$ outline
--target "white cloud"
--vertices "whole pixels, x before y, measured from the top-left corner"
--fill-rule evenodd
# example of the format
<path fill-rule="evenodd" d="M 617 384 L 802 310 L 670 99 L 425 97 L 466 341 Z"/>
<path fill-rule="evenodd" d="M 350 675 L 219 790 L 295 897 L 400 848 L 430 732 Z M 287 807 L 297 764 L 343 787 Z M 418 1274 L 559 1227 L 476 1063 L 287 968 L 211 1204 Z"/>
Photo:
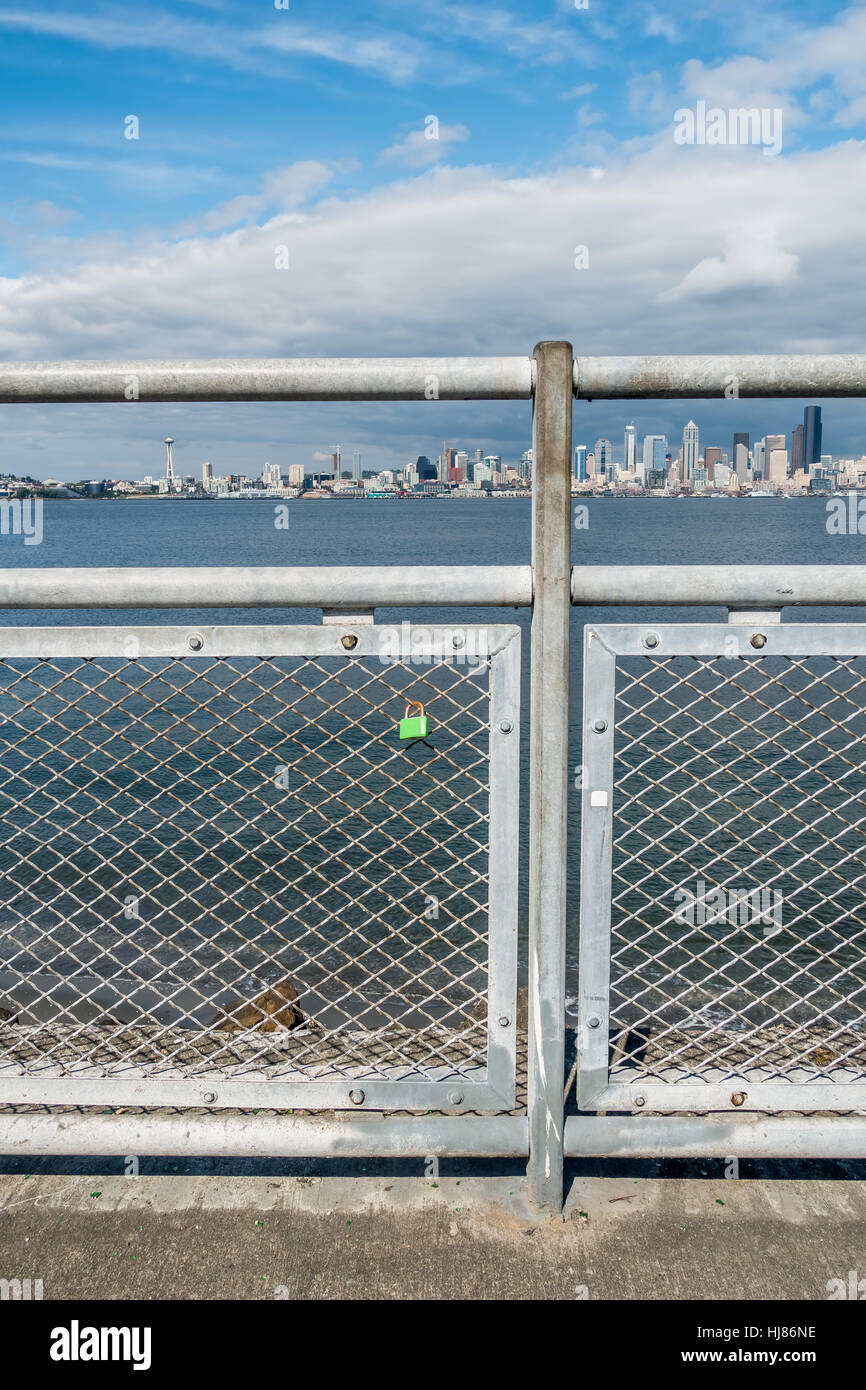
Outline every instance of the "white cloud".
<path fill-rule="evenodd" d="M 775 226 L 746 224 L 727 234 L 724 254 L 704 258 L 688 272 L 678 285 L 660 295 L 661 302 L 671 302 L 691 297 L 717 296 L 743 290 L 771 289 L 786 284 L 796 276 L 800 257 L 781 249 L 778 241 L 779 231 Z"/>
<path fill-rule="evenodd" d="M 393 161 L 404 163 L 411 167 L 423 167 L 436 162 L 449 152 L 449 148 L 452 144 L 467 141 L 470 137 L 470 131 L 462 124 L 448 125 L 440 125 L 438 123 L 434 126 L 425 124 L 425 128 L 411 131 L 403 138 L 380 153 L 379 160 L 384 162 Z"/>

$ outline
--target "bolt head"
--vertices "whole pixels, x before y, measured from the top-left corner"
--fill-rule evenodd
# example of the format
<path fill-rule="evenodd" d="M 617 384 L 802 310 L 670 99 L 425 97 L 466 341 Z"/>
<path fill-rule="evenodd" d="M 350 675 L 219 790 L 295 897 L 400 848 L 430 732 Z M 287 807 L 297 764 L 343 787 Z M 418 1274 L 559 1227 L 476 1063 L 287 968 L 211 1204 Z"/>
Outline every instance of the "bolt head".
<path fill-rule="evenodd" d="M 202 1094 L 202 1099 L 205 1104 L 212 1104 L 216 1101 L 217 1097 L 216 1093 L 212 1092 L 206 1092 Z"/>
<path fill-rule="evenodd" d="M 639 1108 L 642 1108 L 646 1103 L 646 1097 L 642 1095 L 636 1095 L 634 1098 L 634 1105 Z"/>
<path fill-rule="evenodd" d="M 588 1019 L 588 1024 L 589 1028 L 593 1029 L 597 1029 L 600 1025 L 601 1019 L 597 1016 L 593 1016 Z"/>
<path fill-rule="evenodd" d="M 459 1092 L 455 1091 L 448 1094 L 448 1103 L 453 1106 L 459 1106 L 463 1101 L 463 1095 Z"/>
<path fill-rule="evenodd" d="M 659 644 L 659 635 L 653 632 L 647 632 L 642 639 L 644 646 L 651 649 L 657 647 Z"/>
<path fill-rule="evenodd" d="M 464 637 L 459 634 L 454 634 L 452 638 L 452 645 L 456 648 L 461 648 L 464 644 Z"/>
<path fill-rule="evenodd" d="M 767 637 L 762 633 L 754 633 L 750 639 L 750 643 L 752 647 L 758 649 L 762 648 L 766 645 Z"/>
<path fill-rule="evenodd" d="M 342 636 L 340 641 L 345 649 L 350 650 L 354 648 L 358 643 L 358 639 L 357 635 L 349 633 Z"/>
<path fill-rule="evenodd" d="M 510 1019 L 508 1015 L 503 1015 L 499 1017 L 498 1022 L 499 1026 L 503 1027 L 507 1027 L 510 1023 Z"/>
<path fill-rule="evenodd" d="M 349 1097 L 353 1104 L 358 1105 L 364 1104 L 365 1096 L 365 1092 L 360 1089 L 354 1089 L 349 1093 Z"/>
<path fill-rule="evenodd" d="M 204 639 L 200 634 L 194 633 L 189 635 L 187 642 L 190 649 L 194 651 L 198 651 L 202 649 L 204 645 Z"/>
<path fill-rule="evenodd" d="M 512 721 L 508 719 L 504 719 L 499 723 L 499 728 L 502 733 L 506 734 L 512 731 L 513 727 Z"/>
<path fill-rule="evenodd" d="M 608 726 L 606 719 L 600 718 L 595 720 L 592 726 L 593 730 L 598 733 L 604 733 Z"/>
<path fill-rule="evenodd" d="M 731 1095 L 731 1102 L 733 1105 L 738 1107 L 743 1105 L 746 1099 L 746 1094 L 742 1092 L 736 1092 Z"/>

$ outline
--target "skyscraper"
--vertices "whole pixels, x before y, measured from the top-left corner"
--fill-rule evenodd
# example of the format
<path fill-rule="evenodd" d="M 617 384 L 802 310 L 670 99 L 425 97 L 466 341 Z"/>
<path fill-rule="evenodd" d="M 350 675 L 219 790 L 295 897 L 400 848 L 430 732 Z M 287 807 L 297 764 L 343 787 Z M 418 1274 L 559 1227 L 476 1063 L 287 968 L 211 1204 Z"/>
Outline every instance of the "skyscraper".
<path fill-rule="evenodd" d="M 793 431 L 792 435 L 791 458 L 791 468 L 793 474 L 805 468 L 804 459 L 804 424 L 798 424 Z"/>
<path fill-rule="evenodd" d="M 594 450 L 596 465 L 596 472 L 606 478 L 612 473 L 612 444 L 608 438 L 598 438 Z"/>
<path fill-rule="evenodd" d="M 634 472 L 636 468 L 636 430 L 634 424 L 631 423 L 626 426 L 624 434 L 624 470 Z"/>
<path fill-rule="evenodd" d="M 822 434 L 821 407 L 808 406 L 804 411 L 804 457 L 803 466 L 807 473 L 814 464 L 821 463 Z"/>
<path fill-rule="evenodd" d="M 746 481 L 748 474 L 749 432 L 734 433 L 733 440 L 732 465 L 740 482 Z"/>
<path fill-rule="evenodd" d="M 646 435 L 643 440 L 642 457 L 639 473 L 645 486 L 650 472 L 654 470 L 665 470 L 668 445 L 667 437 L 655 435 Z"/>
<path fill-rule="evenodd" d="M 694 421 L 690 420 L 684 428 L 683 433 L 682 456 L 682 481 L 688 485 L 698 464 L 699 452 L 699 430 Z"/>
<path fill-rule="evenodd" d="M 709 482 L 715 482 L 715 468 L 722 463 L 722 451 L 720 447 L 714 446 L 706 446 L 704 452 L 704 464 Z"/>
<path fill-rule="evenodd" d="M 573 476 L 575 482 L 581 483 L 587 480 L 587 445 L 577 445 L 574 449 L 574 457 Z"/>

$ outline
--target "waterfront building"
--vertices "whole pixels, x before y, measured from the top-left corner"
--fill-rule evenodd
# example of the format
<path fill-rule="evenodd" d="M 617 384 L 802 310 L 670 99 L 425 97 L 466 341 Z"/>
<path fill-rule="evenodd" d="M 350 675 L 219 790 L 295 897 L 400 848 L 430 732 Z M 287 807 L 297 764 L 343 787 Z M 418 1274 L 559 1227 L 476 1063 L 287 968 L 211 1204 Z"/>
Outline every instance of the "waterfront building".
<path fill-rule="evenodd" d="M 720 447 L 714 446 L 706 446 L 704 452 L 704 464 L 709 482 L 714 484 L 716 476 L 716 470 L 722 463 L 722 451 Z"/>
<path fill-rule="evenodd" d="M 683 430 L 682 457 L 682 477 L 685 484 L 690 484 L 694 472 L 698 465 L 699 453 L 699 429 L 693 420 L 689 420 Z"/>
<path fill-rule="evenodd" d="M 804 435 L 804 468 L 807 473 L 813 465 L 821 461 L 822 434 L 821 407 L 813 406 L 807 406 L 804 411 L 803 431 Z"/>
<path fill-rule="evenodd" d="M 612 471 L 613 454 L 611 441 L 605 437 L 597 439 L 594 450 L 596 473 L 601 475 L 606 479 Z"/>
<path fill-rule="evenodd" d="M 804 424 L 798 424 L 794 429 L 792 433 L 791 460 L 791 469 L 793 476 L 804 470 Z"/>
<path fill-rule="evenodd" d="M 634 423 L 630 423 L 625 427 L 624 440 L 623 471 L 627 473 L 635 473 L 636 469 L 636 431 Z"/>
<path fill-rule="evenodd" d="M 734 434 L 733 439 L 732 465 L 740 482 L 745 482 L 748 477 L 748 471 L 749 443 L 750 437 L 748 432 L 739 432 Z"/>

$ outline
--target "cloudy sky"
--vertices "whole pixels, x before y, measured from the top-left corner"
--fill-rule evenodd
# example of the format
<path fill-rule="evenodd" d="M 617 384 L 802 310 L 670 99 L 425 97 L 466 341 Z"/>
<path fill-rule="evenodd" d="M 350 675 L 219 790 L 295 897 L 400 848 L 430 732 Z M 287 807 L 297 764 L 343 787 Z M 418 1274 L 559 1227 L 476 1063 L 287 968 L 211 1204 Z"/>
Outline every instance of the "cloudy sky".
<path fill-rule="evenodd" d="M 866 5 L 626 0 L 538 0 L 530 6 L 387 0 L 330 0 L 182 0 L 161 5 L 76 2 L 5 7 L 0 0 L 0 353 L 3 359 L 528 353 L 540 337 L 566 337 L 586 354 L 863 351 L 866 207 Z M 161 439 L 170 432 L 182 471 L 258 471 L 264 461 L 309 464 L 338 441 L 376 468 L 439 451 L 442 441 L 516 457 L 530 442 L 526 403 L 455 405 L 434 402 L 411 405 L 0 407 L 3 469 L 55 477 L 134 476 L 162 470 Z M 624 423 L 677 438 L 692 413 L 706 442 L 729 447 L 733 430 L 789 432 L 802 414 L 798 402 L 578 404 L 575 442 L 608 434 L 620 445 Z M 781 151 L 767 154 L 761 144 L 678 144 L 676 111 L 756 106 L 781 120 Z M 824 448 L 838 455 L 866 450 L 866 408 L 858 402 L 826 402 Z"/>

